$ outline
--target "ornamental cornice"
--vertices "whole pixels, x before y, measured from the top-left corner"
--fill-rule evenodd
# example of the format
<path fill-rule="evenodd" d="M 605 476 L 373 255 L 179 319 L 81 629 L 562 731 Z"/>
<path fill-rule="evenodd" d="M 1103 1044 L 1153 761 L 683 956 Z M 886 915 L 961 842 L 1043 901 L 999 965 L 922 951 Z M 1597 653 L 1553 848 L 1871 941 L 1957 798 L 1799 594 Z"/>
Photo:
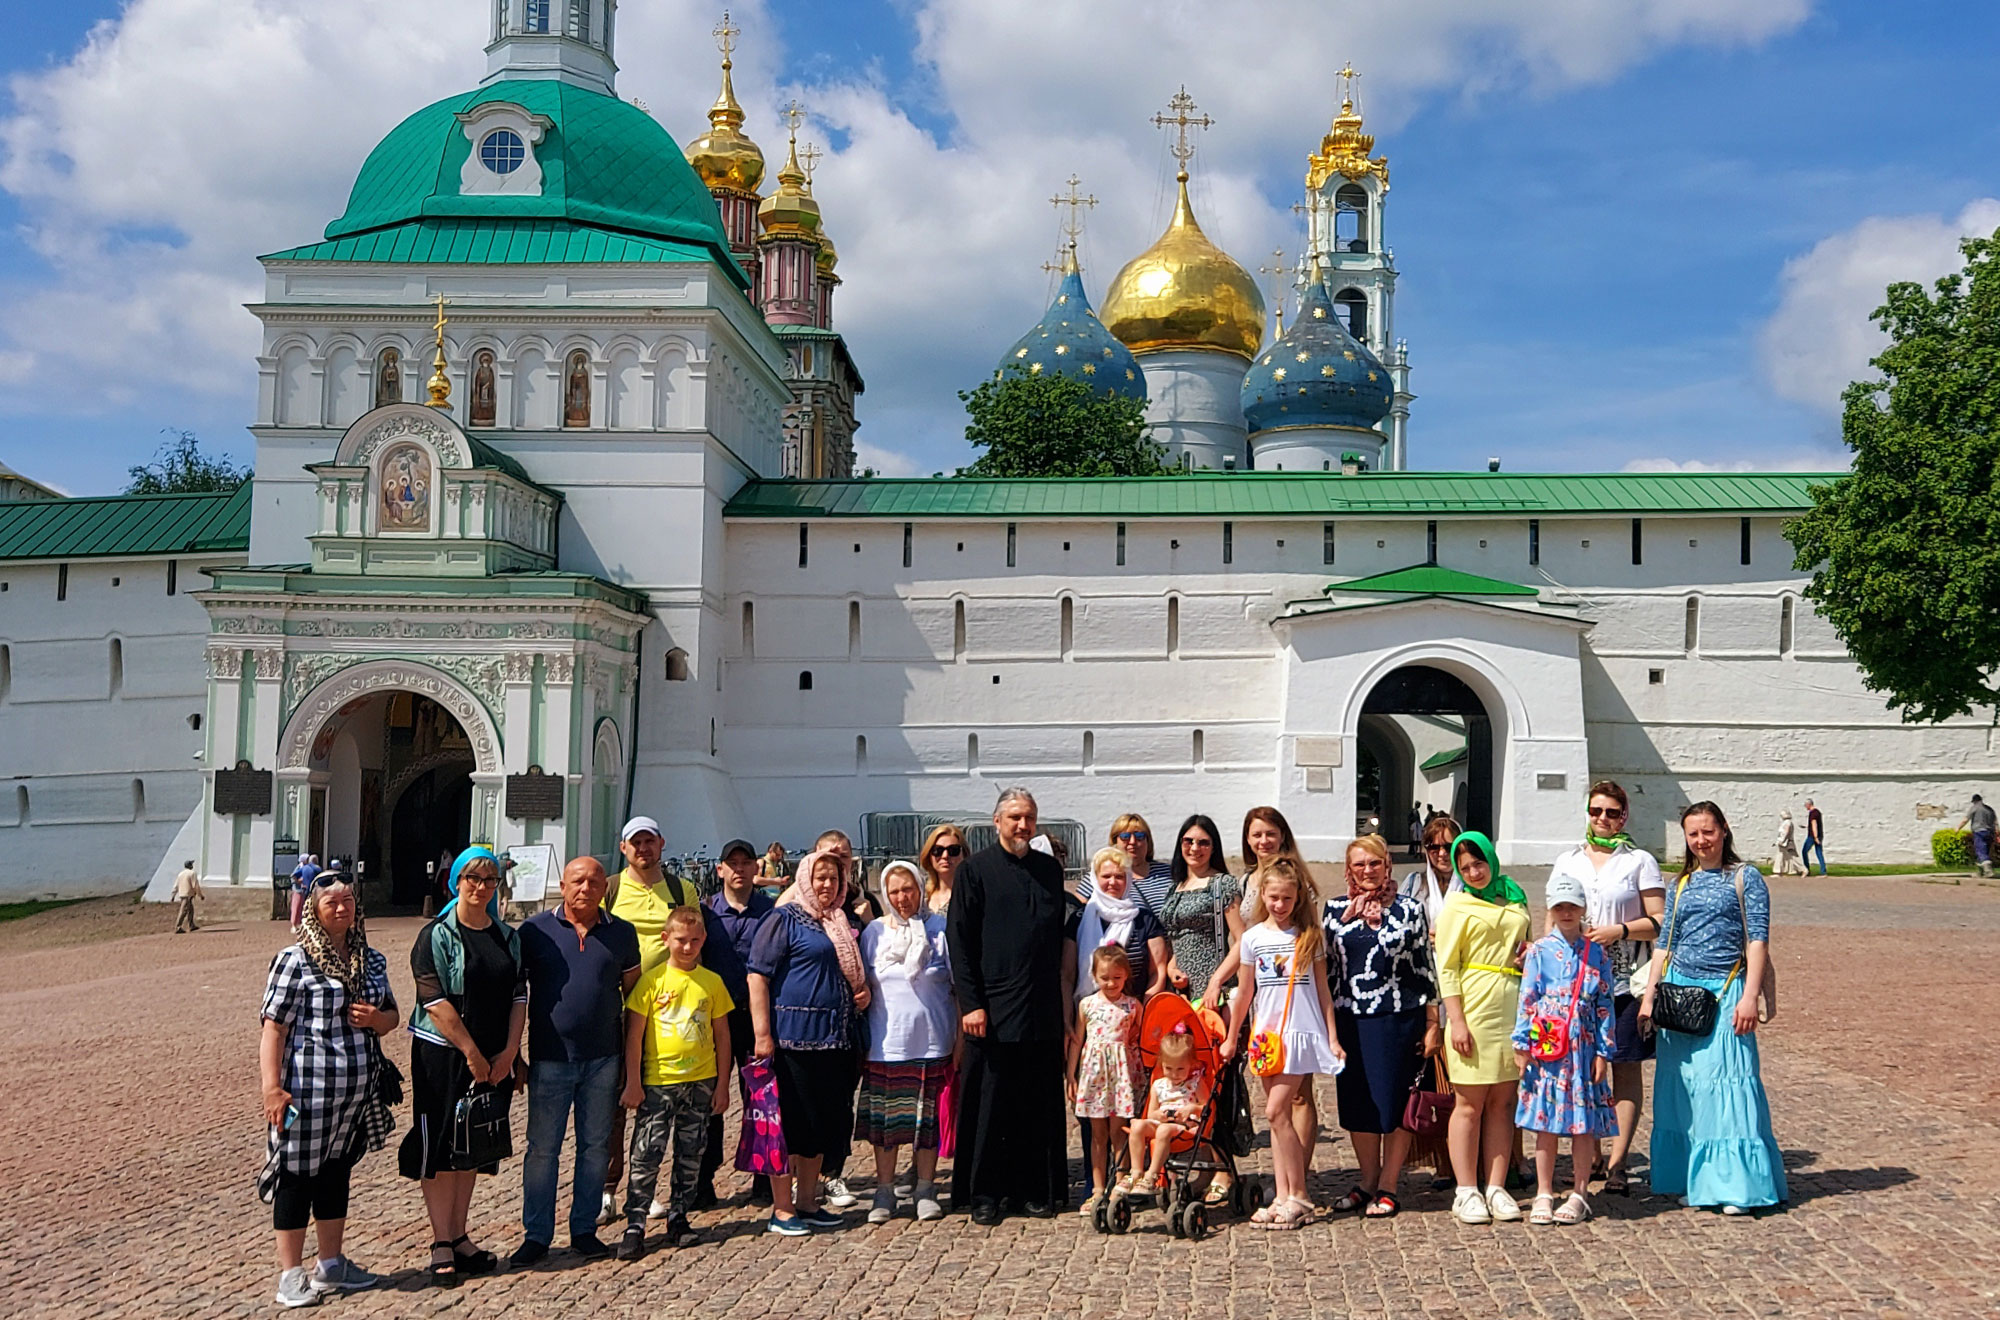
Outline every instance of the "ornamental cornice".
<path fill-rule="evenodd" d="M 725 314 L 715 307 L 703 306 L 683 311 L 660 311 L 651 307 L 629 312 L 556 308 L 540 311 L 517 309 L 489 314 L 461 307 L 454 309 L 460 336 L 448 336 L 448 350 L 458 337 L 467 339 L 488 326 L 513 326 L 542 327 L 550 324 L 685 327 L 705 327 L 718 320 L 727 325 Z M 327 304 L 296 306 L 265 305 L 257 309 L 260 318 L 268 324 L 316 323 L 337 326 L 346 320 L 365 319 L 372 325 L 415 324 L 430 329 L 433 313 L 408 318 L 395 316 L 376 306 Z"/>
<path fill-rule="evenodd" d="M 313 742 L 324 723 L 352 701 L 378 692 L 405 691 L 427 696 L 453 714 L 469 738 L 478 772 L 495 773 L 500 769 L 497 726 L 491 711 L 461 685 L 457 675 L 429 661 L 357 657 L 358 663 L 335 671 L 309 690 L 302 704 L 286 716 L 279 757 L 279 768 L 302 768 L 308 766 Z M 472 657 L 437 657 L 441 659 L 468 660 Z"/>

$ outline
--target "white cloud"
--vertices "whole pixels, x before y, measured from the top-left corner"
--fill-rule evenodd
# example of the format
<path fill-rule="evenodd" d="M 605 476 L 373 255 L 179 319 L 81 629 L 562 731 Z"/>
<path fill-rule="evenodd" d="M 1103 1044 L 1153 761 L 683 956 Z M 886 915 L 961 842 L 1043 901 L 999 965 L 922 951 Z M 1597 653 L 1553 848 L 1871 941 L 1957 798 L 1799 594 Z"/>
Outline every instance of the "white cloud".
<path fill-rule="evenodd" d="M 1655 473 L 1837 472 L 1846 470 L 1851 461 L 1851 454 L 1831 451 L 1785 451 L 1766 457 L 1741 458 L 1730 460 L 1677 460 L 1662 458 L 1641 458 L 1628 461 L 1622 469 L 1627 472 Z"/>
<path fill-rule="evenodd" d="M 1759 351 L 1764 376 L 1776 394 L 1832 415 L 1839 411 L 1841 391 L 1851 382 L 1869 374 L 1869 362 L 1887 342 L 1884 333 L 1868 318 L 1883 303 L 1887 285 L 1899 281 L 1929 282 L 1963 265 L 1958 243 L 1965 236 L 1991 234 L 2000 224 L 2000 200 L 1984 198 L 1971 202 L 1955 217 L 1932 215 L 1875 216 L 1826 239 L 1787 263 L 1780 277 L 1781 302 L 1760 332 Z"/>
<path fill-rule="evenodd" d="M 1100 198 L 1085 248 L 1092 291 L 1159 230 L 1169 199 L 1171 165 L 1148 118 L 1182 80 L 1217 122 L 1197 165 L 1197 204 L 1208 231 L 1252 269 L 1295 229 L 1282 197 L 1332 112 L 1329 70 L 1346 58 L 1360 65 L 1370 126 L 1391 131 L 1425 99 L 1525 85 L 1543 92 L 1603 80 L 1671 45 L 1753 45 L 1800 23 L 1812 0 L 1429 0 L 1332 12 L 1324 0 L 1104 0 L 1085 6 L 1025 6 L 997 0 L 912 0 L 922 99 L 951 125 L 941 136 L 871 69 L 784 85 L 778 27 L 755 0 L 735 6 L 744 29 L 736 76 L 754 134 L 773 158 L 783 151 L 774 106 L 797 93 L 844 142 L 820 164 L 815 186 L 842 254 L 838 318 L 868 379 L 863 437 L 880 470 L 947 468 L 963 460 L 957 390 L 977 377 L 1041 311 L 1056 227 L 1046 200 L 1073 169 Z M 113 407 L 175 390 L 250 401 L 257 328 L 239 306 L 259 294 L 255 253 L 311 240 L 339 210 L 364 154 L 398 119 L 480 76 L 487 0 L 429 0 L 418 19 L 402 0 L 132 0 L 67 62 L 12 79 L 13 110 L 0 124 L 0 184 L 18 200 L 44 273 L 0 290 L 12 306 L 0 330 L 0 413 L 45 411 L 66 399 Z M 642 99 L 681 141 L 697 132 L 714 89 L 711 0 L 629 0 L 620 10 L 621 93 Z M 789 54 L 817 70 L 811 54 L 802 31 Z"/>

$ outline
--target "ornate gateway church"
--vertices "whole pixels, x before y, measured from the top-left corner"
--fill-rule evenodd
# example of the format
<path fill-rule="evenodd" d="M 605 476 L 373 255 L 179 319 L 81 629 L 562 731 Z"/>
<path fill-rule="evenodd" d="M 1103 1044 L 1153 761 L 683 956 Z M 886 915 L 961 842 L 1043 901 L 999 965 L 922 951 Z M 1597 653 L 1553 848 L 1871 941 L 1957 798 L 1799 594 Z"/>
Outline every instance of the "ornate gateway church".
<path fill-rule="evenodd" d="M 1673 853 L 1676 809 L 1705 796 L 1729 806 L 1744 844 L 1763 849 L 1781 809 L 1817 798 L 1836 857 L 1909 859 L 1997 766 L 1986 722 L 1907 728 L 1869 692 L 1840 642 L 1806 602 L 1781 527 L 1810 503 L 1806 475 L 1428 473 L 1409 470 L 1410 356 L 1394 335 L 1395 270 L 1384 228 L 1389 173 L 1348 94 L 1307 163 L 1309 251 L 1274 318 L 1251 275 L 1204 233 L 1187 191 L 1192 99 L 1168 103 L 1181 184 L 1168 228 L 1116 274 L 1094 313 L 1072 249 L 1048 315 L 996 355 L 999 371 L 1054 372 L 1140 398 L 1183 475 L 1165 480 L 855 479 L 853 440 L 863 381 L 832 312 L 840 275 L 793 113 L 774 180 L 731 88 L 727 21 L 720 96 L 686 149 L 615 89 L 613 0 L 495 0 L 485 81 L 414 113 L 377 145 L 322 239 L 265 256 L 254 481 L 233 494 L 0 501 L 0 897 L 117 890 L 196 861 L 207 886 L 266 886 L 298 850 L 361 860 L 387 900 L 416 902 L 438 855 L 472 840 L 606 854 L 632 811 L 657 815 L 677 852 L 740 836 L 798 844 L 871 811 L 985 812 L 1001 782 L 1032 785 L 1050 812 L 1098 825 L 1132 808 L 1164 826 L 1197 809 L 1228 823 L 1254 803 L 1276 803 L 1317 858 L 1374 821 L 1399 840 L 1415 803 L 1492 830 L 1509 861 L 1544 862 L 1577 838 L 1583 788 L 1604 775 L 1632 788 L 1638 841 Z"/>

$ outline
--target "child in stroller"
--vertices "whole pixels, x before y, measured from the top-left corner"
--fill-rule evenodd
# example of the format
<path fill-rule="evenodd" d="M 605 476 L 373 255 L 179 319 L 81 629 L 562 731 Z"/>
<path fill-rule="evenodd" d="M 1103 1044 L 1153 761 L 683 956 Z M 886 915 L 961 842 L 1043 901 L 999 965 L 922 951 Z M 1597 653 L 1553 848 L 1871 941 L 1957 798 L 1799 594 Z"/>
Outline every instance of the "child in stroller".
<path fill-rule="evenodd" d="M 1241 1216 L 1261 1204 L 1262 1188 L 1237 1177 L 1232 1154 L 1216 1137 L 1216 1084 L 1221 1068 L 1242 1065 L 1222 1063 L 1217 1047 L 1225 1026 L 1214 1013 L 1196 1010 L 1181 996 L 1163 992 L 1147 1002 L 1140 1024 L 1140 1058 L 1150 1071 L 1145 1112 L 1131 1123 L 1125 1176 L 1093 1220 L 1100 1231 L 1124 1232 L 1130 1228 L 1134 1200 L 1160 1192 L 1171 1235 L 1200 1241 L 1209 1230 L 1209 1210 L 1200 1197 L 1212 1175 L 1225 1172 L 1233 1181 L 1229 1205 Z"/>

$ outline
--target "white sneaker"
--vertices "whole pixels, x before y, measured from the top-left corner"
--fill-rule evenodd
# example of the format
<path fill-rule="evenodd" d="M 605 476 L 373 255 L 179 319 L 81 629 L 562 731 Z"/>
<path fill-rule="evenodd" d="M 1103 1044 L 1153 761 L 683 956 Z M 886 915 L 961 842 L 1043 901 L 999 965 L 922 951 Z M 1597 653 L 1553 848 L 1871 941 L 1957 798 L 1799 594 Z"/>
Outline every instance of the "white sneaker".
<path fill-rule="evenodd" d="M 845 1209 L 854 1205 L 857 1199 L 840 1176 L 822 1180 L 822 1198 L 826 1204 L 838 1209 Z"/>
<path fill-rule="evenodd" d="M 1470 1225 L 1482 1225 L 1492 1223 L 1492 1215 L 1484 1198 L 1476 1188 L 1460 1187 L 1456 1190 L 1451 1214 L 1462 1223 Z"/>
<path fill-rule="evenodd" d="M 597 1220 L 598 1226 L 607 1226 L 615 1222 L 618 1216 L 614 1203 L 613 1193 L 607 1190 L 603 1193 L 600 1211 Z"/>
<path fill-rule="evenodd" d="M 930 1222 L 942 1218 L 944 1211 L 936 1196 L 936 1189 L 933 1182 L 918 1182 L 912 1189 L 915 1202 L 916 1217 L 919 1222 Z"/>
<path fill-rule="evenodd" d="M 879 1187 L 874 1194 L 871 1208 L 866 1221 L 873 1226 L 888 1223 L 894 1216 L 897 1202 L 893 1187 Z"/>
<path fill-rule="evenodd" d="M 317 1305 L 320 1301 L 320 1293 L 311 1287 L 309 1271 L 303 1265 L 281 1271 L 274 1301 L 282 1308 L 293 1309 Z"/>
<path fill-rule="evenodd" d="M 1500 1222 L 1518 1222 L 1524 1217 L 1517 1202 L 1502 1187 L 1494 1186 L 1486 1189 L 1484 1196 L 1486 1204 L 1493 1219 Z"/>
<path fill-rule="evenodd" d="M 1748 1208 L 1742 1206 L 1725 1204 L 1721 1208 L 1721 1213 L 1727 1216 L 1750 1216 L 1753 1212 Z"/>
<path fill-rule="evenodd" d="M 671 1207 L 661 1202 L 656 1198 L 651 1201 L 648 1210 L 648 1219 L 661 1219 L 669 1217 L 671 1213 Z"/>

